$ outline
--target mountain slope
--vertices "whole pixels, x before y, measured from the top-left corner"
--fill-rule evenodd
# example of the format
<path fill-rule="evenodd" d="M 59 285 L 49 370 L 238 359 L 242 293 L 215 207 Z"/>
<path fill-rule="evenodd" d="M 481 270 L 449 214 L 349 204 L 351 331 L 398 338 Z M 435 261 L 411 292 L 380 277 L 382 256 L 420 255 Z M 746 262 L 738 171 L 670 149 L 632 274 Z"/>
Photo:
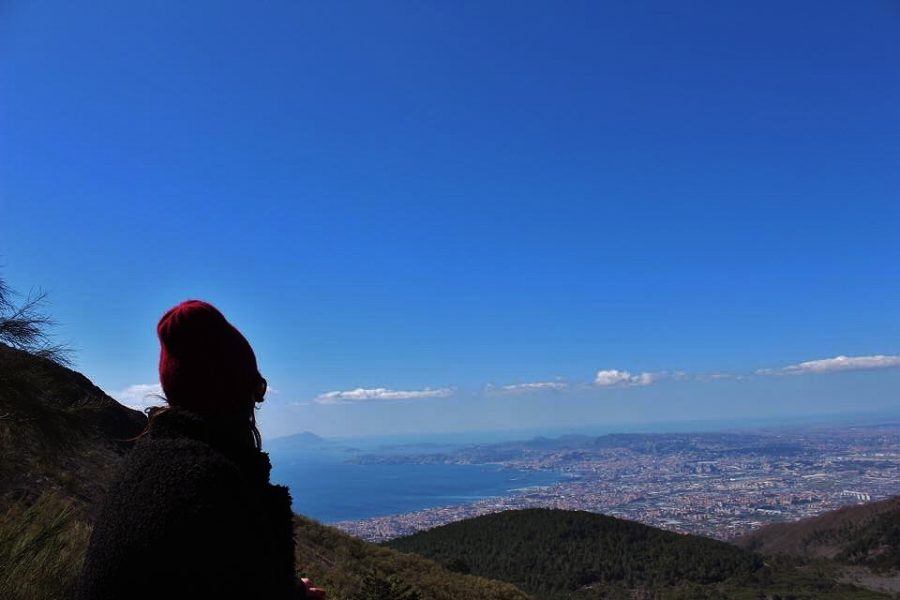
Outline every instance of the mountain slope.
<path fill-rule="evenodd" d="M 122 441 L 141 433 L 147 418 L 140 412 L 123 407 L 79 373 L 50 361 L 0 343 L 0 451 L 4 459 L 0 462 L 0 510 L 8 508 L 17 501 L 33 502 L 43 494 L 52 493 L 77 500 L 79 509 L 89 513 L 102 495 L 109 478 L 130 443 Z"/>
<path fill-rule="evenodd" d="M 419 593 L 421 598 L 433 600 L 483 599 L 504 600 L 527 600 L 530 596 L 508 583 L 452 572 L 432 560 L 374 545 L 301 516 L 295 518 L 297 537 L 297 564 L 302 573 L 328 589 L 329 598 L 346 599 L 357 598 L 365 587 L 365 580 L 375 574 L 382 579 L 396 578 Z M 382 600 L 396 600 L 392 597 Z"/>
<path fill-rule="evenodd" d="M 769 555 L 787 555 L 805 559 L 826 558 L 845 564 L 866 566 L 880 570 L 900 570 L 900 496 L 859 506 L 851 506 L 797 522 L 771 524 L 736 541 L 742 547 Z"/>
<path fill-rule="evenodd" d="M 125 440 L 140 433 L 147 422 L 143 414 L 121 406 L 82 375 L 48 360 L 0 343 L 0 503 L 0 598 L 18 600 L 66 599 L 73 588 L 90 533 L 90 526 L 97 504 L 129 445 Z"/>
<path fill-rule="evenodd" d="M 656 598 L 763 598 L 790 593 L 797 599 L 845 599 L 881 598 L 885 596 L 835 582 L 827 569 L 797 569 L 792 566 L 774 568 L 764 565 L 760 556 L 730 544 L 706 538 L 664 531 L 637 523 L 586 512 L 539 509 L 529 509 L 492 514 L 447 525 L 385 543 L 388 547 L 425 556 L 458 570 L 513 583 L 518 587 L 543 599 Z"/>
<path fill-rule="evenodd" d="M 667 532 L 637 523 L 586 512 L 543 509 L 530 509 L 492 514 L 451 524 L 390 542 L 386 546 L 406 552 L 414 552 L 463 570 L 515 583 L 524 590 L 543 596 L 561 597 L 590 585 L 658 588 L 675 586 L 687 583 L 705 584 L 718 582 L 737 575 L 750 576 L 762 566 L 761 560 L 753 554 L 725 543 L 710 539 Z"/>

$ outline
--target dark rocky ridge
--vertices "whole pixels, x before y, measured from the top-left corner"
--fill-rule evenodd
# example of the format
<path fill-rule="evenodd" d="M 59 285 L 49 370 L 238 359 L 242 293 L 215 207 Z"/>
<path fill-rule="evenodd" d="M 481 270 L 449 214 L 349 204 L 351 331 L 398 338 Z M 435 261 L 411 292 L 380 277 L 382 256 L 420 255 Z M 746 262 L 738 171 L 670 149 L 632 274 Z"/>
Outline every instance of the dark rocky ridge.
<path fill-rule="evenodd" d="M 122 406 L 81 374 L 46 359 L 0 344 L 0 450 L 4 459 L 0 464 L 0 511 L 19 501 L 28 503 L 49 492 L 77 500 L 80 508 L 89 516 L 106 487 L 106 483 L 130 445 L 126 440 L 139 434 L 147 422 L 143 413 Z"/>

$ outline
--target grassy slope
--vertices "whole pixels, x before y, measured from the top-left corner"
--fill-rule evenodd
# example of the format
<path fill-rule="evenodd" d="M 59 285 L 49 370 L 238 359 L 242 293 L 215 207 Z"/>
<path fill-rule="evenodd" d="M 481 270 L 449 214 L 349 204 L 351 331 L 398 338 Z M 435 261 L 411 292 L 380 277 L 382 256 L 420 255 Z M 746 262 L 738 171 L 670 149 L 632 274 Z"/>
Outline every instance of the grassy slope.
<path fill-rule="evenodd" d="M 13 504 L 0 517 L 0 598 L 7 600 L 57 600 L 71 597 L 77 578 L 91 530 L 90 524 L 78 516 L 81 511 L 77 503 L 53 493 L 48 493 L 38 498 L 34 503 L 27 505 L 23 502 Z"/>
<path fill-rule="evenodd" d="M 451 572 L 435 562 L 416 555 L 407 554 L 368 543 L 299 515 L 296 519 L 297 543 L 297 563 L 303 574 L 329 590 L 329 597 L 348 598 L 360 589 L 366 576 L 374 572 L 382 577 L 396 576 L 421 594 L 423 599 L 444 600 L 472 599 L 525 600 L 530 597 L 511 584 Z"/>

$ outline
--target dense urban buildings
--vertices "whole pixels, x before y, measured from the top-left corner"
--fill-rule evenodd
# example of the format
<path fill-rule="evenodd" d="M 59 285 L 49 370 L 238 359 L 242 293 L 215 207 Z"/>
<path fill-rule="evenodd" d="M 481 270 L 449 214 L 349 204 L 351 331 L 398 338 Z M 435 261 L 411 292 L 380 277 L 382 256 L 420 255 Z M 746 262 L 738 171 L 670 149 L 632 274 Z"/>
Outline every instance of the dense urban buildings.
<path fill-rule="evenodd" d="M 675 531 L 729 540 L 772 521 L 796 520 L 847 505 L 876 500 L 900 493 L 900 423 L 874 426 L 783 429 L 747 432 L 665 434 L 617 434 L 598 437 L 574 436 L 553 440 L 539 439 L 528 442 L 473 446 L 442 454 L 373 454 L 357 459 L 366 462 L 405 462 L 475 464 L 495 464 L 502 468 L 552 470 L 562 475 L 559 484 L 519 490 L 514 494 L 470 503 L 337 524 L 341 529 L 368 540 L 381 541 L 469 517 L 509 509 L 543 507 L 592 511 L 632 520 Z"/>

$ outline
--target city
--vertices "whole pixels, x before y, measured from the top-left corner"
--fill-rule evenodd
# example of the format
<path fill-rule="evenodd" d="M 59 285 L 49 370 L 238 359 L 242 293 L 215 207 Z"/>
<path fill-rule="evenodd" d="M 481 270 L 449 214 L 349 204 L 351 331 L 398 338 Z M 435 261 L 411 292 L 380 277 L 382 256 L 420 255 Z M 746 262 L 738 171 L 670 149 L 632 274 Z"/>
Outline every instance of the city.
<path fill-rule="evenodd" d="M 772 522 L 798 520 L 844 506 L 876 500 L 900 493 L 900 423 L 874 426 L 801 428 L 728 433 L 664 434 L 622 434 L 597 437 L 573 436 L 556 440 L 539 439 L 529 442 L 471 446 L 449 454 L 369 455 L 357 459 L 362 462 L 405 462 L 475 464 L 495 464 L 502 468 L 553 470 L 564 477 L 555 485 L 523 489 L 511 495 L 408 513 L 334 524 L 345 531 L 369 541 L 383 541 L 466 518 L 503 510 L 542 507 L 598 512 L 674 531 L 724 539 L 734 538 Z"/>

